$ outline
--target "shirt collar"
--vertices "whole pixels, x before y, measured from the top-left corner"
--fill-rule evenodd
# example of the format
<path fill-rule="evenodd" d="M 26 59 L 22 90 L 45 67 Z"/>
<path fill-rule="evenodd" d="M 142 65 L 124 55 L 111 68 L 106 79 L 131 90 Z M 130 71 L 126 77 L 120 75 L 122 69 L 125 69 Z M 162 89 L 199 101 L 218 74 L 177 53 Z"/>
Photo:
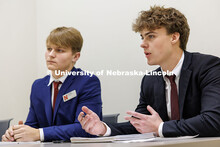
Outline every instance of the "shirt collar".
<path fill-rule="evenodd" d="M 64 82 L 67 77 L 67 75 L 65 75 L 59 78 L 60 79 L 55 79 L 50 72 L 50 78 L 49 82 L 47 86 L 50 86 L 54 81 L 58 82 L 59 81 L 63 83 L 64 83 Z"/>
<path fill-rule="evenodd" d="M 172 73 L 176 75 L 176 77 L 180 77 L 180 71 L 181 71 L 184 59 L 184 51 L 178 63 L 172 71 Z M 164 73 L 163 75 L 163 79 L 165 77 Z M 161 67 L 162 73 L 163 71 Z"/>

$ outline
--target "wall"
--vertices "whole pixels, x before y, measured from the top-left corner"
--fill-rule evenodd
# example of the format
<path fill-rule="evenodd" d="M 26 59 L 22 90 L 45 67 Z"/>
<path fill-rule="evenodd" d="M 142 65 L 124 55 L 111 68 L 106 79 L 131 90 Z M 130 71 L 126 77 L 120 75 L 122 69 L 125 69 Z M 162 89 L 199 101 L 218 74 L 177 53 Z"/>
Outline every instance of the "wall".
<path fill-rule="evenodd" d="M 14 118 L 11 124 L 16 124 L 20 120 L 25 120 L 28 112 L 29 104 L 29 97 L 30 93 L 31 85 L 33 81 L 37 76 L 37 59 L 36 52 L 37 54 L 36 43 L 36 16 L 35 1 L 31 0 L 0 0 L 0 16 L 1 20 L 0 27 L 0 66 L 0 96 L 0 119 Z"/>

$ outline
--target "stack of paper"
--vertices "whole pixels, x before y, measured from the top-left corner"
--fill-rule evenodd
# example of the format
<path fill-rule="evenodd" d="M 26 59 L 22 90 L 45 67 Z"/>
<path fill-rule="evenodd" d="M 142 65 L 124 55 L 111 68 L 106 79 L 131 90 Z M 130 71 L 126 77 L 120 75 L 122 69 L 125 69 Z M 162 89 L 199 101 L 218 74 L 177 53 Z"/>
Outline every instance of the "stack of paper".
<path fill-rule="evenodd" d="M 124 135 L 120 135 L 108 137 L 100 137 L 94 138 L 78 137 L 71 137 L 70 139 L 72 143 L 82 143 L 99 142 L 108 142 L 125 141 L 141 141 L 139 140 L 144 141 L 148 141 L 150 139 L 154 139 L 155 137 L 154 133 L 145 133 L 143 134 L 136 134 Z"/>

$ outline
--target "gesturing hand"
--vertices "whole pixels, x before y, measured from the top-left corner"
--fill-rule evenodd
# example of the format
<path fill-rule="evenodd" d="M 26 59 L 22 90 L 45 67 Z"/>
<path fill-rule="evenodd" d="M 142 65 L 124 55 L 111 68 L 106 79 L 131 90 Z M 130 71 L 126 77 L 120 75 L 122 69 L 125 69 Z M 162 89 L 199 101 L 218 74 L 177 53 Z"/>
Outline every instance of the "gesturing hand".
<path fill-rule="evenodd" d="M 152 107 L 148 105 L 147 108 L 147 110 L 153 115 L 147 115 L 139 113 L 133 111 L 129 111 L 126 113 L 130 115 L 134 117 L 130 117 L 128 116 L 124 118 L 129 121 L 130 121 L 131 124 L 135 127 L 138 132 L 143 133 L 156 132 L 158 136 L 158 129 L 161 122 L 163 122 L 159 115 Z"/>
<path fill-rule="evenodd" d="M 83 112 L 81 112 L 80 113 L 78 117 L 78 119 L 83 129 L 88 133 L 89 133 L 93 135 L 103 135 L 105 134 L 107 129 L 106 128 L 102 121 L 101 122 L 97 114 L 93 112 L 93 111 L 89 109 L 85 106 L 83 106 L 82 109 Z M 84 113 L 85 111 L 86 115 L 84 115 L 83 111 Z"/>

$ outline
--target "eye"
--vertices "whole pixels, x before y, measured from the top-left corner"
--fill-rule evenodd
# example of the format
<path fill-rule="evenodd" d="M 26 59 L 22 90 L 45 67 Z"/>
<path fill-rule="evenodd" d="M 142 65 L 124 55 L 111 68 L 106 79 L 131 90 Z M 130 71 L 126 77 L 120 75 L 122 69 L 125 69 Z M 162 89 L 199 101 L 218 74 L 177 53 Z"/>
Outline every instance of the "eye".
<path fill-rule="evenodd" d="M 148 35 L 148 38 L 151 39 L 155 38 L 155 36 L 153 35 Z"/>
<path fill-rule="evenodd" d="M 57 52 L 61 53 L 65 51 L 61 49 L 57 49 Z"/>
<path fill-rule="evenodd" d="M 50 51 L 53 49 L 48 47 L 47 50 Z"/>

